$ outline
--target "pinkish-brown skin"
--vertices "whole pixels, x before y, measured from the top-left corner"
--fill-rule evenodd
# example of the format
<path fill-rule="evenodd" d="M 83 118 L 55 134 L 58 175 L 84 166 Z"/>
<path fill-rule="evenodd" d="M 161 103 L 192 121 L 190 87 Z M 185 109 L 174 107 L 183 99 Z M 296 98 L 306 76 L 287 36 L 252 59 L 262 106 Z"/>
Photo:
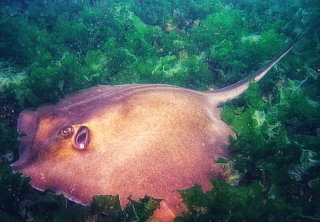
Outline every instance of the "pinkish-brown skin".
<path fill-rule="evenodd" d="M 122 208 L 128 203 L 127 197 L 137 200 L 147 195 L 158 199 L 162 199 L 160 208 L 154 213 L 151 220 L 168 222 L 187 210 L 177 191 L 189 188 L 196 184 L 201 185 L 204 192 L 213 188 L 209 180 L 222 178 L 223 169 L 214 162 L 219 158 L 230 158 L 227 148 L 229 135 L 235 136 L 234 132 L 220 119 L 221 109 L 217 107 L 222 103 L 230 99 L 236 98 L 248 88 L 249 79 L 253 78 L 258 81 L 283 57 L 298 43 L 295 43 L 287 48 L 263 68 L 240 82 L 229 87 L 211 92 L 200 92 L 167 85 L 140 85 L 98 86 L 72 94 L 54 105 L 45 105 L 35 110 L 29 109 L 22 112 L 19 119 L 18 128 L 19 133 L 25 132 L 26 136 L 20 138 L 20 159 L 12 165 L 13 170 L 21 172 L 25 175 L 31 177 L 31 185 L 40 190 L 50 189 L 58 193 L 63 193 L 66 198 L 84 205 L 90 205 L 93 195 L 119 195 Z"/>

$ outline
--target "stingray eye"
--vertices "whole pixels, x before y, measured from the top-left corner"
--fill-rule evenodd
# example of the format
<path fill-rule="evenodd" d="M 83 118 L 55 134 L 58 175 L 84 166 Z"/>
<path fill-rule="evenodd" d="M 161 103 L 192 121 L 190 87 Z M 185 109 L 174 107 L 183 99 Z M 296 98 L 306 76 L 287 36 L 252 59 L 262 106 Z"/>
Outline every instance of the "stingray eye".
<path fill-rule="evenodd" d="M 87 127 L 83 126 L 81 127 L 80 127 L 74 139 L 74 145 L 76 149 L 81 150 L 85 150 L 87 147 L 89 143 L 89 129 Z"/>
<path fill-rule="evenodd" d="M 66 127 L 65 127 L 60 130 L 60 134 L 64 139 L 68 139 L 69 138 L 73 135 L 74 131 L 73 127 L 72 126 L 68 126 Z"/>

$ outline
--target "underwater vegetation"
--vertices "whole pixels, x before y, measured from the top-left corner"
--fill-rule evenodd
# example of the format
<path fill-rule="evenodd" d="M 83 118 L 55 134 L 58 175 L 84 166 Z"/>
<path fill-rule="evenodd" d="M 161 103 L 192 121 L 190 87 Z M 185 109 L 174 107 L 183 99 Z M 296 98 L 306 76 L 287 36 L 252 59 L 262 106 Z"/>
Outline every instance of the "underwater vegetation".
<path fill-rule="evenodd" d="M 126 209 L 121 210 L 118 197 L 96 196 L 92 205 L 85 207 L 66 200 L 63 196 L 54 194 L 50 191 L 38 192 L 29 185 L 29 179 L 12 173 L 10 165 L 18 156 L 18 146 L 16 126 L 20 110 L 45 103 L 58 101 L 68 93 L 99 84 L 152 83 L 165 83 L 200 90 L 213 90 L 236 82 L 260 68 L 291 41 L 304 32 L 306 38 L 279 64 L 259 84 L 252 82 L 247 93 L 238 99 L 224 104 L 222 112 L 222 119 L 230 125 L 237 135 L 237 139 L 230 138 L 230 149 L 233 155 L 233 160 L 223 160 L 221 164 L 232 161 L 237 172 L 230 172 L 231 179 L 227 181 L 211 181 L 215 188 L 204 194 L 198 185 L 180 192 L 189 211 L 174 221 L 311 221 L 320 220 L 320 173 L 319 169 L 320 153 L 320 41 L 320 6 L 319 1 L 280 0 L 260 1 L 196 0 L 192 1 L 164 0 L 120 0 L 46 1 L 41 0 L 27 1 L 13 1 L 5 0 L 0 2 L 0 98 L 1 102 L 0 121 L 0 221 L 145 221 L 159 205 L 160 201 L 147 196 L 139 201 L 131 200 Z"/>
<path fill-rule="evenodd" d="M 0 64 L 0 92 L 2 92 L 7 88 L 11 85 L 9 84 L 19 85 L 22 81 L 23 80 L 27 78 L 27 76 L 25 72 L 24 71 L 18 72 L 16 71 L 14 67 L 12 67 L 8 66 L 5 62 L 1 63 Z"/>

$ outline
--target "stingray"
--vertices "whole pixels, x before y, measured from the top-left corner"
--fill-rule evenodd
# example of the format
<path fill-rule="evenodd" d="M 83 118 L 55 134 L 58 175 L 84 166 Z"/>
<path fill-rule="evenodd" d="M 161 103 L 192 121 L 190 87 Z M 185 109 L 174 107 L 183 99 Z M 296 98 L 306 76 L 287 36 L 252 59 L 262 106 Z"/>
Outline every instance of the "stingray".
<path fill-rule="evenodd" d="M 297 41 L 289 46 L 266 65 L 258 71 L 237 83 L 221 89 L 208 92 L 201 92 L 169 85 L 153 84 L 132 84 L 112 86 L 100 85 L 73 93 L 55 104 L 41 106 L 36 109 L 31 108 L 23 111 L 20 115 L 18 123 L 18 132 L 26 135 L 20 137 L 19 160 L 12 164 L 13 171 L 18 171 L 31 178 L 31 185 L 38 190 L 50 189 L 64 196 L 72 201 L 86 205 L 91 205 L 93 195 L 119 195 L 122 208 L 126 206 L 129 196 L 135 200 L 142 198 L 146 195 L 161 200 L 160 209 L 156 210 L 152 218 L 156 221 L 171 221 L 183 212 L 187 210 L 177 190 L 187 189 L 197 184 L 201 186 L 204 192 L 213 189 L 209 179 L 219 179 L 223 178 L 224 169 L 215 162 L 218 158 L 231 158 L 228 148 L 228 137 L 236 135 L 226 123 L 221 120 L 221 104 L 237 97 L 247 90 L 250 80 L 258 81 L 300 41 Z"/>

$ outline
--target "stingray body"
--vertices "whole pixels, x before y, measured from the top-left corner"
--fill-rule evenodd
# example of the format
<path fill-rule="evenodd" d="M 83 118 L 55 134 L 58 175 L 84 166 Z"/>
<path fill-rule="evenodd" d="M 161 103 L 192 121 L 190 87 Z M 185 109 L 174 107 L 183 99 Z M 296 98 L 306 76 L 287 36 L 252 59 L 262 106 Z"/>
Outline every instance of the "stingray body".
<path fill-rule="evenodd" d="M 221 103 L 237 97 L 248 88 L 249 80 L 253 78 L 258 81 L 283 57 L 298 43 L 294 43 L 287 48 L 260 70 L 240 82 L 225 88 L 211 92 L 200 92 L 168 85 L 139 85 L 99 86 L 73 93 L 54 105 L 45 105 L 35 109 L 29 109 L 22 112 L 19 119 L 18 128 L 19 133 L 25 132 L 26 136 L 20 137 L 20 159 L 12 165 L 13 171 L 19 171 L 30 177 L 32 186 L 39 190 L 50 189 L 63 194 L 70 200 L 86 205 L 91 204 L 93 195 L 119 195 L 122 208 L 126 205 L 129 195 L 133 199 L 141 198 L 147 195 L 158 199 L 162 199 L 160 209 L 155 212 L 153 219 L 160 221 L 172 221 L 174 217 L 182 213 L 186 209 L 176 191 L 189 188 L 196 184 L 201 185 L 203 190 L 207 191 L 212 188 L 209 179 L 220 179 L 223 171 L 215 162 L 218 157 L 226 158 L 230 157 L 227 148 L 229 136 L 234 134 L 230 127 L 220 119 L 221 111 L 218 107 Z"/>

